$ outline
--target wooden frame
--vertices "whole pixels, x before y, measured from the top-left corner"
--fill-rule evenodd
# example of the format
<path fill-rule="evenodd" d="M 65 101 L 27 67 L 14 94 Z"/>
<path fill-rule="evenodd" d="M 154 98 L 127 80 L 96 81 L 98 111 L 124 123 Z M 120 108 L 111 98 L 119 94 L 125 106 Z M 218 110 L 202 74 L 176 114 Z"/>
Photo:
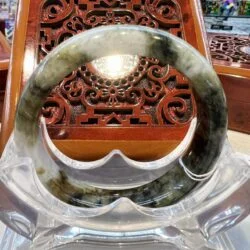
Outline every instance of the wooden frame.
<path fill-rule="evenodd" d="M 211 52 L 213 65 L 220 78 L 223 85 L 224 89 L 227 99 L 228 104 L 229 122 L 229 128 L 238 131 L 246 133 L 250 133 L 250 64 L 249 55 L 241 51 L 241 47 L 250 47 L 248 46 L 250 39 L 248 36 L 219 34 L 209 33 L 208 36 Z M 221 50 L 220 47 L 228 47 L 226 46 L 218 46 L 218 50 L 214 47 L 214 43 L 216 43 L 217 37 L 222 40 L 226 43 L 229 38 L 230 48 L 230 52 Z M 238 44 L 236 44 L 233 39 L 241 42 Z"/>
<path fill-rule="evenodd" d="M 34 39 L 27 35 L 33 31 L 27 30 L 27 26 L 35 28 L 36 23 L 31 21 L 28 17 L 32 15 L 33 8 L 29 8 L 32 3 L 28 0 L 19 0 L 18 14 L 13 44 L 11 64 L 7 86 L 3 113 L 2 132 L 0 143 L 2 151 L 13 129 L 16 106 L 23 86 L 22 83 L 26 81 L 30 74 L 34 69 L 35 51 L 33 46 L 36 46 L 36 42 L 25 40 L 28 39 Z M 149 155 L 149 159 L 162 156 L 173 149 L 180 141 L 187 130 L 189 126 L 184 126 L 182 130 L 177 134 L 170 130 L 165 136 L 169 138 L 168 141 L 155 138 L 152 140 L 142 139 L 144 140 L 138 140 L 134 137 L 132 141 L 125 141 L 121 139 L 120 141 L 115 143 L 129 156 L 138 159 L 142 159 L 145 155 L 145 150 Z M 78 140 L 74 139 L 68 140 L 54 140 L 55 145 L 64 153 L 73 158 L 80 159 L 86 157 L 86 151 L 91 153 L 93 149 L 99 152 L 97 155 L 88 153 L 88 161 L 103 156 L 114 147 L 114 140 L 105 140 L 105 149 L 103 149 L 103 141 L 97 138 L 93 140 L 93 137 L 92 140 Z M 206 37 L 201 8 L 199 1 L 191 0 L 190 3 L 190 7 L 192 11 L 192 18 L 194 22 L 194 27 L 197 38 L 197 45 L 199 50 L 205 57 L 209 58 L 209 55 Z M 105 134 L 112 137 L 109 132 Z"/>
<path fill-rule="evenodd" d="M 1 49 L 4 54 L 4 57 L 0 56 L 0 70 L 7 70 L 9 66 L 9 61 L 10 53 L 11 51 L 10 46 L 5 37 L 0 30 L 0 43 Z"/>

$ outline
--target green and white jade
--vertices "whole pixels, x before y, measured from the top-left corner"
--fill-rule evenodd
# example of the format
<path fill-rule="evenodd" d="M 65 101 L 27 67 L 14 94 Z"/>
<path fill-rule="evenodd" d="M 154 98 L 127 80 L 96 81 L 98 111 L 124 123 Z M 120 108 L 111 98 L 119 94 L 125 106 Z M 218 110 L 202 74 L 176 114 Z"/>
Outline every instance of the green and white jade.
<path fill-rule="evenodd" d="M 118 54 L 128 54 L 158 58 L 163 63 L 172 65 L 190 80 L 197 105 L 197 124 L 193 140 L 182 157 L 184 163 L 189 170 L 196 174 L 205 174 L 213 167 L 220 154 L 226 136 L 227 122 L 227 110 L 225 98 L 219 79 L 210 64 L 193 48 L 184 41 L 166 32 L 145 27 L 129 25 L 117 25 L 93 29 L 79 34 L 61 44 L 48 55 L 39 65 L 28 81 L 23 92 L 17 109 L 14 132 L 14 139 L 17 147 L 32 158 L 40 180 L 49 191 L 64 202 L 78 206 L 89 207 L 104 206 L 122 197 L 127 197 L 137 204 L 152 207 L 160 207 L 170 205 L 177 202 L 185 196 L 196 186 L 197 182 L 188 177 L 178 161 L 165 173 L 156 179 L 144 185 L 128 189 L 108 189 L 92 186 L 75 175 L 71 175 L 58 167 L 49 167 L 45 156 L 40 156 L 36 146 L 41 144 L 39 133 L 39 114 L 45 100 L 53 88 L 67 75 L 81 65 L 101 57 Z"/>

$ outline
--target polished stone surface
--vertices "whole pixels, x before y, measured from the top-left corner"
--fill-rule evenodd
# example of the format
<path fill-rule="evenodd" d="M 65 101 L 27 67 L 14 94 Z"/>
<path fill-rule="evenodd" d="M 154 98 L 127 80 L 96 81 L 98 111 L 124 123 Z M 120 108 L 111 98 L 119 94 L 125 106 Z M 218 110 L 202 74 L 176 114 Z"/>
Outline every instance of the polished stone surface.
<path fill-rule="evenodd" d="M 26 85 L 18 107 L 14 133 L 17 146 L 27 153 L 36 151 L 33 156 L 36 167 L 41 180 L 52 193 L 62 200 L 73 205 L 91 207 L 106 205 L 121 197 L 127 197 L 138 204 L 153 207 L 159 207 L 173 204 L 185 196 L 196 186 L 197 182 L 188 178 L 177 161 L 174 167 L 163 176 L 152 182 L 138 188 L 123 190 L 107 190 L 88 186 L 74 175 L 73 170 L 71 176 L 60 169 L 53 169 L 43 163 L 44 159 L 38 155 L 39 150 L 36 146 L 38 141 L 38 117 L 44 101 L 53 87 L 59 83 L 66 75 L 79 66 L 85 63 L 104 56 L 119 54 L 128 54 L 153 57 L 157 58 L 164 63 L 169 63 L 190 79 L 198 109 L 198 124 L 192 144 L 183 157 L 184 164 L 195 174 L 203 174 L 213 167 L 220 154 L 226 134 L 227 122 L 227 111 L 225 97 L 219 79 L 208 62 L 184 41 L 166 32 L 151 29 L 144 27 L 122 25 L 103 27 L 84 32 L 68 40 L 56 48 L 38 67 Z M 130 36 L 134 37 L 132 42 Z"/>

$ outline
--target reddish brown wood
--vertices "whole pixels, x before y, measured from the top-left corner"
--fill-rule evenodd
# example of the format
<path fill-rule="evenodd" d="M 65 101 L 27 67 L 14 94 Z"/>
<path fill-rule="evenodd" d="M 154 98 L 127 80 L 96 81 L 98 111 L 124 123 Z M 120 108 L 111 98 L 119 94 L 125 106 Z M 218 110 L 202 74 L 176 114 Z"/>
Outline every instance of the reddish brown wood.
<path fill-rule="evenodd" d="M 21 75 L 23 71 L 24 59 L 24 48 L 26 33 L 29 6 L 30 0 L 18 0 L 18 9 L 16 17 L 16 23 L 14 33 L 12 51 L 10 62 L 8 77 L 6 87 L 6 92 L 4 101 L 1 131 L 0 144 L 0 151 L 2 152 L 13 130 L 15 114 L 17 104 L 20 96 L 21 86 Z"/>
<path fill-rule="evenodd" d="M 5 20 L 1 20 L 0 18 L 0 30 L 4 35 L 5 31 Z"/>
<path fill-rule="evenodd" d="M 7 70 L 9 65 L 10 53 L 10 47 L 5 37 L 1 31 L 0 32 L 0 70 Z"/>
<path fill-rule="evenodd" d="M 193 114 L 193 106 L 191 94 L 187 80 L 177 71 L 162 64 L 157 60 L 149 58 L 140 58 L 140 62 L 135 70 L 125 78 L 116 80 L 106 79 L 92 71 L 90 65 L 84 65 L 65 79 L 53 92 L 44 107 L 43 112 L 50 129 L 61 126 L 77 126 L 79 131 L 87 126 L 96 126 L 100 127 L 111 126 L 119 127 L 142 126 L 178 126 L 189 121 Z M 73 1 L 45 1 L 40 4 L 40 18 L 37 33 L 39 37 L 39 48 L 37 52 L 40 60 L 45 56 L 56 46 L 67 38 L 85 30 L 102 25 L 117 24 L 138 24 L 166 30 L 188 41 L 197 47 L 196 39 L 189 33 L 192 21 L 188 13 L 190 6 L 186 4 L 179 5 L 174 1 L 128 1 L 97 1 Z M 32 19 L 38 16 L 33 9 L 30 15 Z M 54 138 L 58 138 L 56 133 L 51 134 Z M 67 138 L 71 139 L 71 133 L 68 133 Z"/>
<path fill-rule="evenodd" d="M 218 73 L 223 84 L 227 99 L 228 103 L 229 121 L 229 128 L 235 130 L 243 132 L 250 133 L 250 112 L 249 114 L 250 100 L 250 37 L 246 36 L 233 35 L 219 34 L 208 34 L 209 42 L 212 59 Z"/>
<path fill-rule="evenodd" d="M 212 34 L 210 33 L 208 37 L 209 37 L 209 43 L 211 54 L 212 59 L 214 64 L 216 64 L 233 67 L 250 69 L 250 37 L 248 36 L 232 35 Z"/>
<path fill-rule="evenodd" d="M 2 115 L 4 100 L 5 93 L 6 83 L 7 78 L 8 70 L 0 70 L 0 123 L 2 120 Z"/>
<path fill-rule="evenodd" d="M 7 78 L 8 70 L 0 70 L 0 91 L 5 91 L 6 83 Z"/>
<path fill-rule="evenodd" d="M 220 78 L 223 84 L 224 89 L 227 97 L 229 116 L 229 127 L 232 129 L 247 133 L 250 133 L 250 79 L 236 76 L 228 75 L 220 75 Z"/>
<path fill-rule="evenodd" d="M 7 49 L 6 48 L 4 38 L 1 34 L 0 39 L 0 59 L 1 61 L 5 60 L 9 60 L 10 56 L 9 50 Z"/>
<path fill-rule="evenodd" d="M 187 80 L 174 69 L 152 58 L 140 58 L 139 63 L 133 72 L 123 79 L 114 80 L 106 79 L 97 73 L 90 64 L 84 65 L 64 79 L 52 92 L 44 105 L 43 112 L 47 122 L 50 135 L 55 139 L 64 140 L 63 146 L 68 153 L 71 138 L 82 146 L 72 146 L 76 150 L 80 151 L 84 145 L 80 143 L 88 137 L 88 142 L 107 138 L 107 143 L 113 141 L 114 148 L 117 137 L 121 142 L 137 138 L 138 148 L 140 140 L 148 143 L 168 140 L 174 145 L 184 137 L 191 119 L 195 113 L 195 109 L 191 91 Z M 119 24 L 138 24 L 166 30 L 186 40 L 192 45 L 207 55 L 206 47 L 204 43 L 203 30 L 200 23 L 201 18 L 197 5 L 197 1 L 191 0 L 184 2 L 180 0 L 124 0 L 54 0 L 50 1 L 32 0 L 27 9 L 25 3 L 19 5 L 19 15 L 29 12 L 27 26 L 23 25 L 25 41 L 25 53 L 22 67 L 23 71 L 21 82 L 11 82 L 10 96 L 24 86 L 39 61 L 45 57 L 53 48 L 66 39 L 76 34 L 100 25 Z M 2 144 L 6 143 L 10 129 L 6 129 L 7 124 L 13 123 L 13 114 L 9 115 L 6 108 L 4 123 L 4 134 L 1 140 Z M 105 129 L 114 129 L 111 136 L 107 133 L 103 137 L 103 131 L 109 131 Z M 165 133 L 166 129 L 176 129 L 176 133 Z M 146 133 L 135 132 L 137 128 L 145 129 Z M 12 105 L 11 113 L 16 108 Z M 149 134 L 154 134 L 154 139 L 149 136 Z M 173 147 L 166 147 L 168 152 Z M 81 152 L 76 156 L 82 158 Z M 16 40 L 17 47 L 20 42 Z"/>
<path fill-rule="evenodd" d="M 6 83 L 7 78 L 8 70 L 10 55 L 10 47 L 5 37 L 1 31 L 0 32 L 0 123 L 2 120 L 2 114 L 4 99 Z M 4 25 L 0 25 L 3 29 Z"/>

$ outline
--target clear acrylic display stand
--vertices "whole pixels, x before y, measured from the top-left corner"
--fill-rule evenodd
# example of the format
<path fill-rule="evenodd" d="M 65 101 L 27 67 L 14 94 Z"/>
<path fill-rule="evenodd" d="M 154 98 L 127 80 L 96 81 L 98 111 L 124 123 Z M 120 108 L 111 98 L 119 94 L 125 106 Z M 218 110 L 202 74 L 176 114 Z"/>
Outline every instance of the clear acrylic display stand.
<path fill-rule="evenodd" d="M 227 243 L 218 241 L 219 236 L 239 223 L 249 215 L 250 181 L 250 164 L 249 157 L 234 152 L 225 138 L 226 127 L 224 95 L 217 77 L 210 66 L 197 52 L 184 42 L 164 32 L 142 27 L 121 25 L 121 27 L 112 26 L 90 30 L 69 40 L 54 51 L 38 68 L 26 86 L 17 111 L 16 125 L 0 161 L 0 182 L 1 206 L 0 210 L 1 220 L 9 227 L 2 242 L 2 249 L 85 249 L 230 249 Z M 77 162 L 61 154 L 50 141 L 43 120 L 37 126 L 38 118 L 34 116 L 42 104 L 40 97 L 46 98 L 49 88 L 45 94 L 44 81 L 39 82 L 46 75 L 46 84 L 49 84 L 51 77 L 60 80 L 56 72 L 49 73 L 50 60 L 64 59 L 63 69 L 68 70 L 72 49 L 78 51 L 78 45 L 90 50 L 96 47 L 95 40 L 91 40 L 91 46 L 81 41 L 95 37 L 107 42 L 106 52 L 110 53 L 114 40 L 120 39 L 117 50 L 131 51 L 130 47 L 123 49 L 124 40 L 129 41 L 129 37 L 132 33 L 141 39 L 131 50 L 141 51 L 143 55 L 151 55 L 162 50 L 175 58 L 169 62 L 177 61 L 176 66 L 193 81 L 193 87 L 199 96 L 198 111 L 203 107 L 209 115 L 209 119 L 199 116 L 192 121 L 189 131 L 184 140 L 171 154 L 154 162 L 145 163 L 132 161 L 117 150 L 97 162 L 83 163 Z M 142 195 L 143 203 L 133 199 L 133 195 L 121 196 L 114 200 L 101 199 L 102 203 L 96 203 L 96 192 L 112 194 L 112 190 L 122 191 L 133 190 L 139 194 L 141 185 L 160 184 L 159 180 L 168 182 L 164 190 L 169 190 L 162 194 L 152 192 L 156 201 L 167 199 L 172 201 L 168 206 L 152 205 L 152 198 L 148 200 Z M 63 181 L 69 181 L 68 187 L 84 185 L 81 190 L 88 190 L 88 194 L 74 196 L 78 203 L 71 203 L 52 192 L 48 185 L 48 181 L 59 175 L 65 171 Z M 122 177 L 126 168 L 130 169 L 128 173 L 132 179 L 131 189 L 127 189 L 126 178 Z M 198 172 L 196 168 L 191 169 L 194 162 L 198 164 L 201 160 L 200 170 L 207 165 L 212 165 L 204 171 Z M 195 146 L 200 137 L 200 130 L 205 138 L 200 140 L 205 144 L 203 149 Z M 195 185 L 185 193 L 178 191 L 195 181 Z M 99 51 L 93 58 L 88 55 L 88 59 L 94 59 L 105 52 Z M 102 168 L 113 177 L 111 178 L 106 174 L 104 179 Z M 74 59 L 82 56 L 74 51 Z M 209 86 L 204 90 L 201 85 L 205 83 Z M 220 112 L 213 116 L 213 112 L 217 112 L 221 106 Z M 146 50 L 154 48 L 152 53 Z M 116 165 L 118 170 L 112 173 Z M 68 55 L 60 54 L 62 50 Z M 179 51 L 186 51 L 185 55 Z M 158 179 L 165 175 L 165 179 Z"/>

